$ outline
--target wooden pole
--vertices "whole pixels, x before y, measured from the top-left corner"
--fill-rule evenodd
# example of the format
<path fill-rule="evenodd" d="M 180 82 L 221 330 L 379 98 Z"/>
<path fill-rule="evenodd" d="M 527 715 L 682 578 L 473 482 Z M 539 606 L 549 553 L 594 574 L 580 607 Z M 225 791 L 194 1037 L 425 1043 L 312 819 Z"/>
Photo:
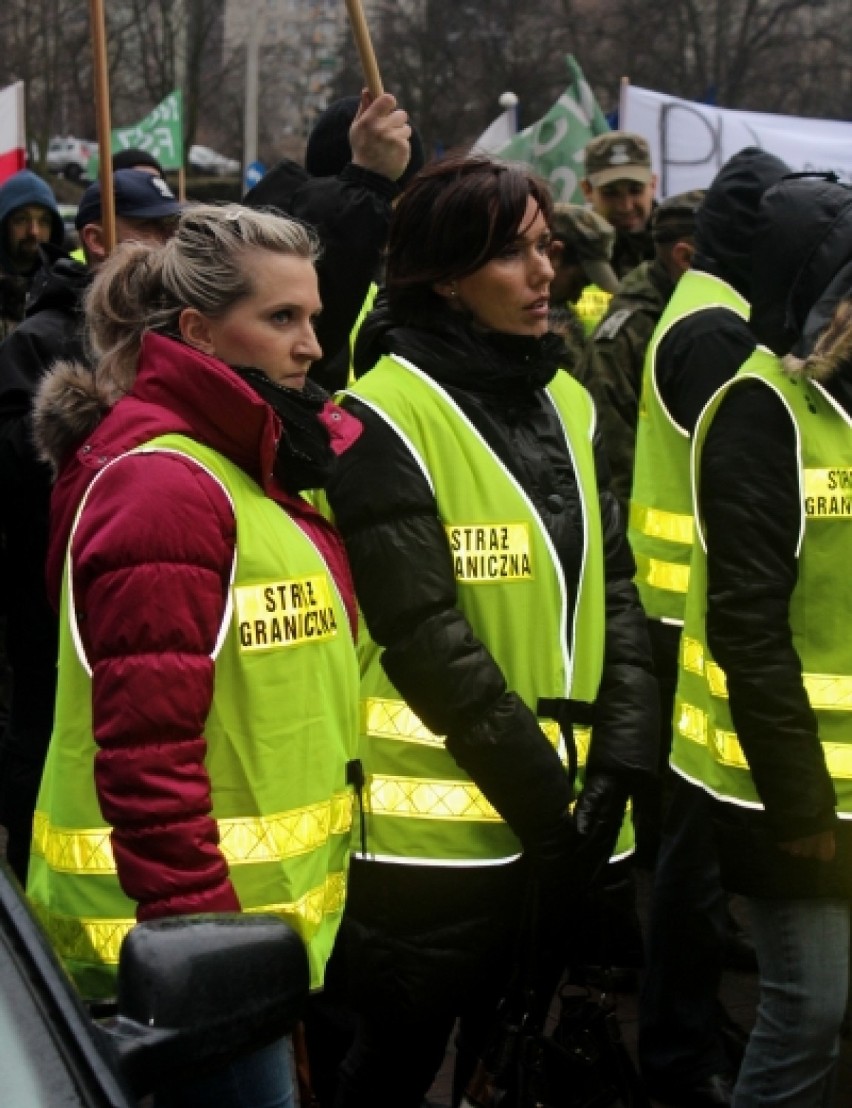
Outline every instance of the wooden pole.
<path fill-rule="evenodd" d="M 621 77 L 619 95 L 619 120 L 618 125 L 621 130 L 627 129 L 625 122 L 627 98 L 630 82 L 629 77 L 625 75 Z"/>
<path fill-rule="evenodd" d="M 345 0 L 348 15 L 359 56 L 367 87 L 374 97 L 380 96 L 384 91 L 363 8 L 360 0 Z"/>
<path fill-rule="evenodd" d="M 113 250 L 116 239 L 113 180 L 111 160 L 111 126 L 107 50 L 103 0 L 90 0 L 89 4 L 93 54 L 93 70 L 99 156 L 99 175 L 101 186 L 101 218 L 104 248 L 107 255 Z"/>
<path fill-rule="evenodd" d="M 261 32 L 261 19 L 257 3 L 253 3 L 249 17 L 251 21 L 246 46 L 246 68 L 244 102 L 244 125 L 243 148 L 243 187 L 245 187 L 245 175 L 248 169 L 257 159 L 258 122 L 259 74 L 259 55 Z"/>

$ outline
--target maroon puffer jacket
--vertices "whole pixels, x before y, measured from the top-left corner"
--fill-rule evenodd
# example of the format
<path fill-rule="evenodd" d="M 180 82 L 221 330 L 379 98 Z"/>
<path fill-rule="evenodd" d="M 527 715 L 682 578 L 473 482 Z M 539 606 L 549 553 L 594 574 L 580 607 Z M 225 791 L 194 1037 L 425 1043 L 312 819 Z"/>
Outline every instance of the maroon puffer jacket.
<path fill-rule="evenodd" d="M 177 455 L 147 454 L 124 459 L 98 479 L 74 535 L 74 598 L 83 644 L 93 668 L 94 735 L 99 747 L 94 771 L 103 815 L 114 826 L 113 847 L 122 887 L 138 904 L 138 918 L 239 909 L 213 820 L 203 729 L 213 695 L 214 665 L 211 659 L 226 603 L 235 539 L 234 513 L 220 486 L 192 460 Z M 83 493 L 107 463 L 155 436 L 170 432 L 186 434 L 223 454 L 252 477 L 312 539 L 327 560 L 355 627 L 354 594 L 343 547 L 334 528 L 301 498 L 288 495 L 271 475 L 281 425 L 278 416 L 242 379 L 222 363 L 168 338 L 149 334 L 144 342 L 138 375 L 130 393 L 115 403 L 115 385 L 79 366 L 59 366 L 40 396 L 37 417 L 42 447 L 61 468 L 54 492 L 48 583 L 53 602 L 57 604 L 69 534 Z M 356 439 L 361 429 L 357 421 L 329 405 L 323 415 L 338 453 Z M 85 428 L 108 407 L 107 415 L 85 438 Z"/>

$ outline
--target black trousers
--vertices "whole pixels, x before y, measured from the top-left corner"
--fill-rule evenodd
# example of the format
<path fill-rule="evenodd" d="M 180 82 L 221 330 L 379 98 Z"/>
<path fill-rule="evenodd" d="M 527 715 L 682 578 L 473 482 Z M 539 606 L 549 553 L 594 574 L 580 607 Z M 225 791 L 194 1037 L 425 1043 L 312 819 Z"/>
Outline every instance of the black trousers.
<path fill-rule="evenodd" d="M 332 981 L 346 980 L 345 1003 L 354 1016 L 353 1039 L 336 1075 L 335 1108 L 418 1108 L 440 1069 L 457 1025 L 454 1094 L 457 1103 L 493 1030 L 498 1003 L 504 994 L 517 962 L 520 927 L 528 882 L 526 867 L 520 863 L 490 867 L 464 868 L 416 867 L 353 861 L 346 921 L 332 961 Z"/>

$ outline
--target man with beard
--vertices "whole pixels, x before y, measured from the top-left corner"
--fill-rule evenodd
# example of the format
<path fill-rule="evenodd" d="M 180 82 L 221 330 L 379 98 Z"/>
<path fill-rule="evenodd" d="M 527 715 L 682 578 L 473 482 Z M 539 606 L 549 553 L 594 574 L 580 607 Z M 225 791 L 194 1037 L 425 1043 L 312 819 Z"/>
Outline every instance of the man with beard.
<path fill-rule="evenodd" d="M 48 242 L 60 247 L 64 238 L 64 227 L 54 195 L 47 183 L 29 170 L 22 170 L 7 180 L 0 188 L 0 339 L 5 338 L 24 317 L 25 300 L 40 262 L 38 251 L 40 244 Z"/>

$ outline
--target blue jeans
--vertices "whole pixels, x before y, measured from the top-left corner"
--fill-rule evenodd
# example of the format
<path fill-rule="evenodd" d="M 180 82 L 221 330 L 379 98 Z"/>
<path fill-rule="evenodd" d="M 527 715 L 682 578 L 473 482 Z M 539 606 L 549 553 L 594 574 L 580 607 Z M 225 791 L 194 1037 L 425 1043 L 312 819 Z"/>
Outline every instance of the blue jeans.
<path fill-rule="evenodd" d="M 750 1037 L 734 1095 L 733 1108 L 827 1108 L 831 1105 L 841 1026 L 847 995 L 850 925 L 850 903 L 837 899 L 770 900 L 753 898 L 747 901 L 760 968 L 760 995 L 755 1026 Z"/>
<path fill-rule="evenodd" d="M 155 1108 L 295 1108 L 290 1041 L 287 1037 L 232 1063 L 224 1069 L 178 1085 L 157 1094 L 154 1099 Z"/>

